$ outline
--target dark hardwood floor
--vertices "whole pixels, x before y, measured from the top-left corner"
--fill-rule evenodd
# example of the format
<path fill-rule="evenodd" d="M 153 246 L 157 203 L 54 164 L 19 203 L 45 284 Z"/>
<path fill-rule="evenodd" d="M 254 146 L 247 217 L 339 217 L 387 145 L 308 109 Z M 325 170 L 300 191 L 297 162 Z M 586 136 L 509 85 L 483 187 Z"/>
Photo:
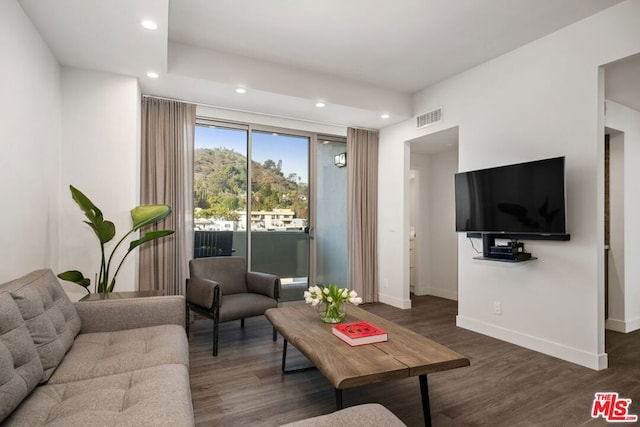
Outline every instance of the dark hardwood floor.
<path fill-rule="evenodd" d="M 434 297 L 413 297 L 413 309 L 401 310 L 382 304 L 368 304 L 361 307 L 439 342 L 470 358 L 472 366 L 428 375 L 433 426 L 590 426 L 609 425 L 602 418 L 592 419 L 590 413 L 595 392 L 606 391 L 618 392 L 620 397 L 633 399 L 629 413 L 640 415 L 640 331 L 628 334 L 607 332 L 606 340 L 609 359 L 609 370 L 596 371 L 456 327 L 457 302 Z M 281 372 L 282 337 L 275 344 L 271 339 L 271 326 L 264 317 L 247 319 L 245 328 L 241 330 L 239 321 L 221 324 L 218 357 L 211 356 L 212 320 L 197 316 L 192 325 L 190 341 L 190 379 L 196 422 L 200 426 L 273 426 L 335 411 L 334 390 L 321 374 L 315 370 L 285 374 Z M 345 407 L 368 402 L 380 402 L 410 426 L 423 425 L 418 378 L 408 379 L 345 390 L 343 396 Z M 305 359 L 290 347 L 288 361 L 304 363 Z"/>

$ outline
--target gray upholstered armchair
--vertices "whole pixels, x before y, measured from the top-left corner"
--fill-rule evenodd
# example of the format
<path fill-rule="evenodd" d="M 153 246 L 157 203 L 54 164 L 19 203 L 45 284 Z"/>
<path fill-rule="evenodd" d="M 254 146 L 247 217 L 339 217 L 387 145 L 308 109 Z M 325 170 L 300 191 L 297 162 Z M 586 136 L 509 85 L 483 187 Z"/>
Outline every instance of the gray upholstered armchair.
<path fill-rule="evenodd" d="M 280 279 L 276 275 L 247 271 L 246 258 L 232 256 L 193 259 L 189 262 L 190 277 L 186 282 L 186 294 L 187 336 L 189 332 L 189 309 L 213 319 L 213 356 L 217 356 L 218 346 L 218 323 L 234 320 L 241 320 L 241 327 L 244 327 L 244 318 L 262 315 L 269 308 L 277 307 L 280 290 Z M 276 341 L 276 332 L 274 328 L 272 340 Z"/>

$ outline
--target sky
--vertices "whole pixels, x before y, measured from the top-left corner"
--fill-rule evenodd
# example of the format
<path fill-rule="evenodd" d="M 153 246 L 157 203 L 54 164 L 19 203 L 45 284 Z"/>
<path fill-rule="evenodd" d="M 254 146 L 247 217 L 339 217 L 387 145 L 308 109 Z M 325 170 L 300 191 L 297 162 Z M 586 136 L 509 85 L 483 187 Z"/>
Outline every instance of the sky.
<path fill-rule="evenodd" d="M 269 158 L 277 164 L 282 159 L 282 172 L 285 177 L 292 173 L 297 174 L 301 182 L 308 183 L 308 159 L 309 153 L 308 138 L 302 137 L 253 131 L 252 138 L 252 159 L 262 164 Z M 245 156 L 247 152 L 247 131 L 243 130 L 217 127 L 196 126 L 195 137 L 195 148 L 217 148 L 221 147 L 233 150 Z"/>

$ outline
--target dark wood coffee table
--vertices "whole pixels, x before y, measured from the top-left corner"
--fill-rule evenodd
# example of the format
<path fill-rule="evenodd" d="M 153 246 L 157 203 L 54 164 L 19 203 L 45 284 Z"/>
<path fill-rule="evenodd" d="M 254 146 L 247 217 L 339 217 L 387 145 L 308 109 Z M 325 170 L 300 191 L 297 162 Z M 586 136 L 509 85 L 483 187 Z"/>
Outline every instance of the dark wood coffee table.
<path fill-rule="evenodd" d="M 386 331 L 388 335 L 387 342 L 352 347 L 333 335 L 331 329 L 332 325 L 321 322 L 317 311 L 309 305 L 290 306 L 268 309 L 264 315 L 284 338 L 282 369 L 286 373 L 286 356 L 288 341 L 305 356 L 326 377 L 336 390 L 336 409 L 342 409 L 342 389 L 415 376 L 419 376 L 425 425 L 431 425 L 427 374 L 471 365 L 469 359 L 444 346 L 416 333 L 355 306 L 347 303 L 347 316 L 343 323 L 364 320 Z"/>

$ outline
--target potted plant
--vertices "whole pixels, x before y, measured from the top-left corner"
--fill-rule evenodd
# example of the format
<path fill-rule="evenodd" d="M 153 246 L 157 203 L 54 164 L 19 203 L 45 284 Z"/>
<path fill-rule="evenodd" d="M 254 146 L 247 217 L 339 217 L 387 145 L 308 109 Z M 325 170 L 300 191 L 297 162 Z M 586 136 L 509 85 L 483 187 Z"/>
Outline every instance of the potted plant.
<path fill-rule="evenodd" d="M 111 241 L 116 235 L 115 223 L 105 220 L 101 211 L 93 202 L 78 189 L 70 185 L 70 189 L 73 200 L 77 203 L 88 219 L 85 223 L 89 225 L 98 238 L 101 252 L 101 260 L 99 273 L 96 277 L 96 292 L 101 293 L 112 292 L 116 283 L 116 277 L 126 257 L 137 247 L 145 243 L 173 234 L 174 230 L 167 230 L 147 231 L 142 237 L 130 241 L 128 249 L 118 264 L 115 273 L 111 274 L 112 263 L 117 249 L 124 243 L 128 236 L 145 226 L 154 224 L 170 215 L 171 207 L 165 204 L 157 205 L 145 205 L 136 207 L 130 211 L 133 225 L 131 229 L 121 238 L 113 248 L 108 258 L 105 252 L 105 244 Z M 71 270 L 58 274 L 58 278 L 75 283 L 83 287 L 89 294 L 90 279 L 85 277 L 79 270 Z"/>

